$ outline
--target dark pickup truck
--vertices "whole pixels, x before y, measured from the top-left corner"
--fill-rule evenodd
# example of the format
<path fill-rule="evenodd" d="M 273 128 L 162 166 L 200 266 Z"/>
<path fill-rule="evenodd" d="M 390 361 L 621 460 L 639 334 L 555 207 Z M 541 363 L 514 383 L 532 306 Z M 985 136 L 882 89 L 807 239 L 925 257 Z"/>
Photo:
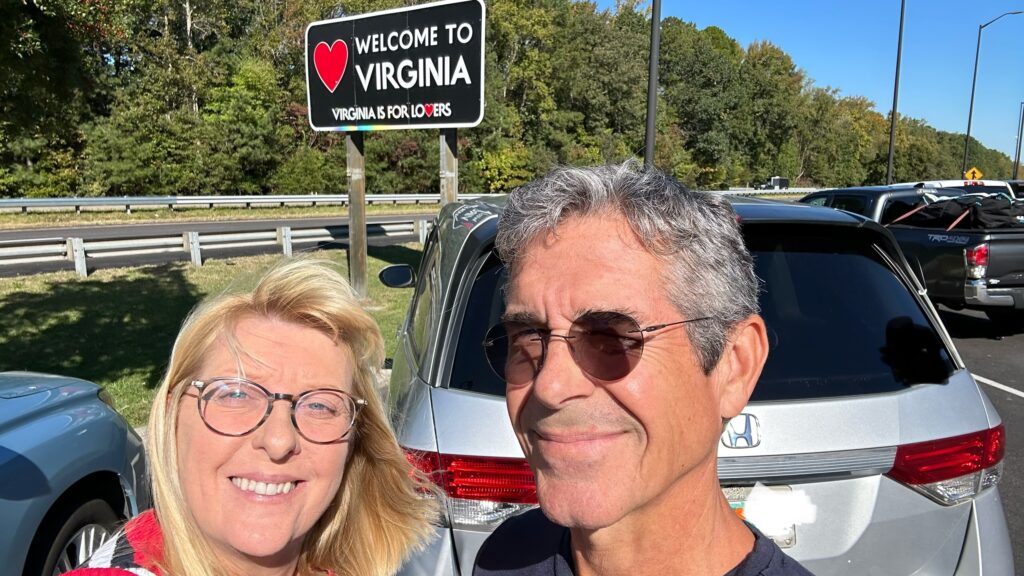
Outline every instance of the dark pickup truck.
<path fill-rule="evenodd" d="M 830 207 L 859 214 L 887 226 L 897 240 L 908 261 L 925 283 L 931 300 L 953 309 L 974 309 L 984 311 L 990 319 L 1011 329 L 1024 329 L 1024 224 L 1005 228 L 924 227 L 907 225 L 897 220 L 920 204 L 927 194 L 932 198 L 962 196 L 965 190 L 922 186 L 895 185 L 827 190 L 810 194 L 799 200 L 803 203 Z"/>

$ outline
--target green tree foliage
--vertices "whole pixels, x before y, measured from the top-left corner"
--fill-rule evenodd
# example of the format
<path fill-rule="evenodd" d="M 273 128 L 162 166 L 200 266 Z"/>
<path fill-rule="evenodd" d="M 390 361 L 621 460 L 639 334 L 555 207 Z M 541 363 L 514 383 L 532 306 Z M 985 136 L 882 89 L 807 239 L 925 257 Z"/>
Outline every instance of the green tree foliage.
<path fill-rule="evenodd" d="M 344 134 L 312 132 L 307 123 L 304 36 L 308 22 L 409 5 L 409 0 L 17 0 L 0 4 L 0 196 L 266 194 L 336 193 L 346 190 Z M 611 10 L 585 0 L 491 0 L 487 2 L 485 116 L 479 128 L 459 130 L 460 189 L 470 191 L 506 192 L 560 163 L 595 164 L 643 155 L 650 20 L 642 0 L 619 0 Z M 713 188 L 757 183 L 778 174 L 807 185 L 835 186 L 879 183 L 885 180 L 889 123 L 869 100 L 814 85 L 782 49 L 766 41 L 742 47 L 721 28 L 699 28 L 678 18 L 662 21 L 655 163 L 692 187 Z M 385 131 L 365 136 L 367 191 L 372 192 L 426 192 L 438 190 L 438 131 Z M 964 136 L 935 130 L 918 119 L 900 117 L 896 142 L 896 179 L 904 181 L 957 177 L 962 159 Z M 1003 177 L 1010 172 L 1008 157 L 972 141 L 969 161 L 988 176 Z"/>

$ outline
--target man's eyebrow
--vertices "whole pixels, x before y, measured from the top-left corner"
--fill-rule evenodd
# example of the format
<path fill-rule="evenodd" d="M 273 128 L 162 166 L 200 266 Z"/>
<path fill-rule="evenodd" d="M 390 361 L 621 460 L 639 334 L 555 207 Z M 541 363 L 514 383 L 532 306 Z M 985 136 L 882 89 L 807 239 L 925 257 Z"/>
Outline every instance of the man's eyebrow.
<path fill-rule="evenodd" d="M 543 324 L 543 322 L 535 313 L 524 311 L 518 312 L 506 313 L 501 316 L 501 321 L 506 323 L 511 322 L 527 325 L 539 326 Z"/>
<path fill-rule="evenodd" d="M 610 307 L 606 308 L 580 308 L 575 311 L 575 318 L 579 318 L 584 315 L 589 314 L 614 313 L 622 314 L 631 318 L 636 318 L 640 315 L 634 310 L 627 307 Z"/>

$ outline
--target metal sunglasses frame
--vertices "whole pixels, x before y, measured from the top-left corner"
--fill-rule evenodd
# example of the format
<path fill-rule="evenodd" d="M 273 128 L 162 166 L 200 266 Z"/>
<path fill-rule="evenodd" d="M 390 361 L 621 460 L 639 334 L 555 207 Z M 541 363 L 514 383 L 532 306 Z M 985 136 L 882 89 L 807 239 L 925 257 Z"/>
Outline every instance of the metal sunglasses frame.
<path fill-rule="evenodd" d="M 593 374 L 584 366 L 579 363 L 572 341 L 578 337 L 571 334 L 573 328 L 580 319 L 590 314 L 609 314 L 609 312 L 589 312 L 573 320 L 567 334 L 555 334 L 549 329 L 528 327 L 517 333 L 530 332 L 536 333 L 541 344 L 541 354 L 532 380 L 539 375 L 545 364 L 548 348 L 551 338 L 562 338 L 569 347 L 570 355 L 575 363 L 582 371 L 590 376 L 603 381 L 612 381 L 616 379 L 606 380 L 597 375 Z M 642 357 L 645 343 L 644 335 L 672 326 L 711 319 L 711 317 L 702 317 L 657 324 L 641 327 L 634 317 L 620 312 L 611 312 L 627 319 L 637 328 L 626 332 L 630 334 L 639 334 L 638 340 L 640 350 L 637 364 Z M 488 364 L 496 375 L 503 381 L 507 382 L 503 373 L 495 366 L 491 362 L 485 350 L 485 355 Z M 495 345 L 496 341 L 500 338 L 509 339 L 507 332 L 505 336 L 496 338 L 486 338 L 482 344 L 485 349 Z M 628 371 L 617 379 L 623 378 L 633 371 L 636 365 L 632 365 Z M 503 323 L 491 327 L 487 332 L 489 334 L 494 328 L 505 323 Z"/>

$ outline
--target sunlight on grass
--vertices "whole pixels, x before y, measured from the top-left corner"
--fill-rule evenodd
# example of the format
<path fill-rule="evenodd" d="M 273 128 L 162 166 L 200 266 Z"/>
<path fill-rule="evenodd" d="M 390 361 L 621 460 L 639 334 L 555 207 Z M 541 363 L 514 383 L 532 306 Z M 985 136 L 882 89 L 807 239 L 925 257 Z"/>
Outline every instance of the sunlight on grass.
<path fill-rule="evenodd" d="M 111 393 L 119 410 L 134 427 L 145 423 L 155 388 L 159 385 L 175 337 L 183 319 L 194 306 L 207 296 L 250 289 L 261 274 L 281 258 L 277 254 L 225 260 L 211 260 L 198 268 L 182 263 L 142 267 L 98 270 L 85 279 L 68 272 L 0 279 L 0 371 L 25 370 L 63 374 L 97 382 Z M 366 308 L 381 326 L 389 359 L 394 351 L 396 330 L 404 316 L 412 290 L 385 288 L 376 277 L 384 266 L 394 263 L 418 265 L 421 247 L 417 244 L 369 248 Z M 347 277 L 346 251 L 319 251 L 314 256 L 328 259 Z"/>

